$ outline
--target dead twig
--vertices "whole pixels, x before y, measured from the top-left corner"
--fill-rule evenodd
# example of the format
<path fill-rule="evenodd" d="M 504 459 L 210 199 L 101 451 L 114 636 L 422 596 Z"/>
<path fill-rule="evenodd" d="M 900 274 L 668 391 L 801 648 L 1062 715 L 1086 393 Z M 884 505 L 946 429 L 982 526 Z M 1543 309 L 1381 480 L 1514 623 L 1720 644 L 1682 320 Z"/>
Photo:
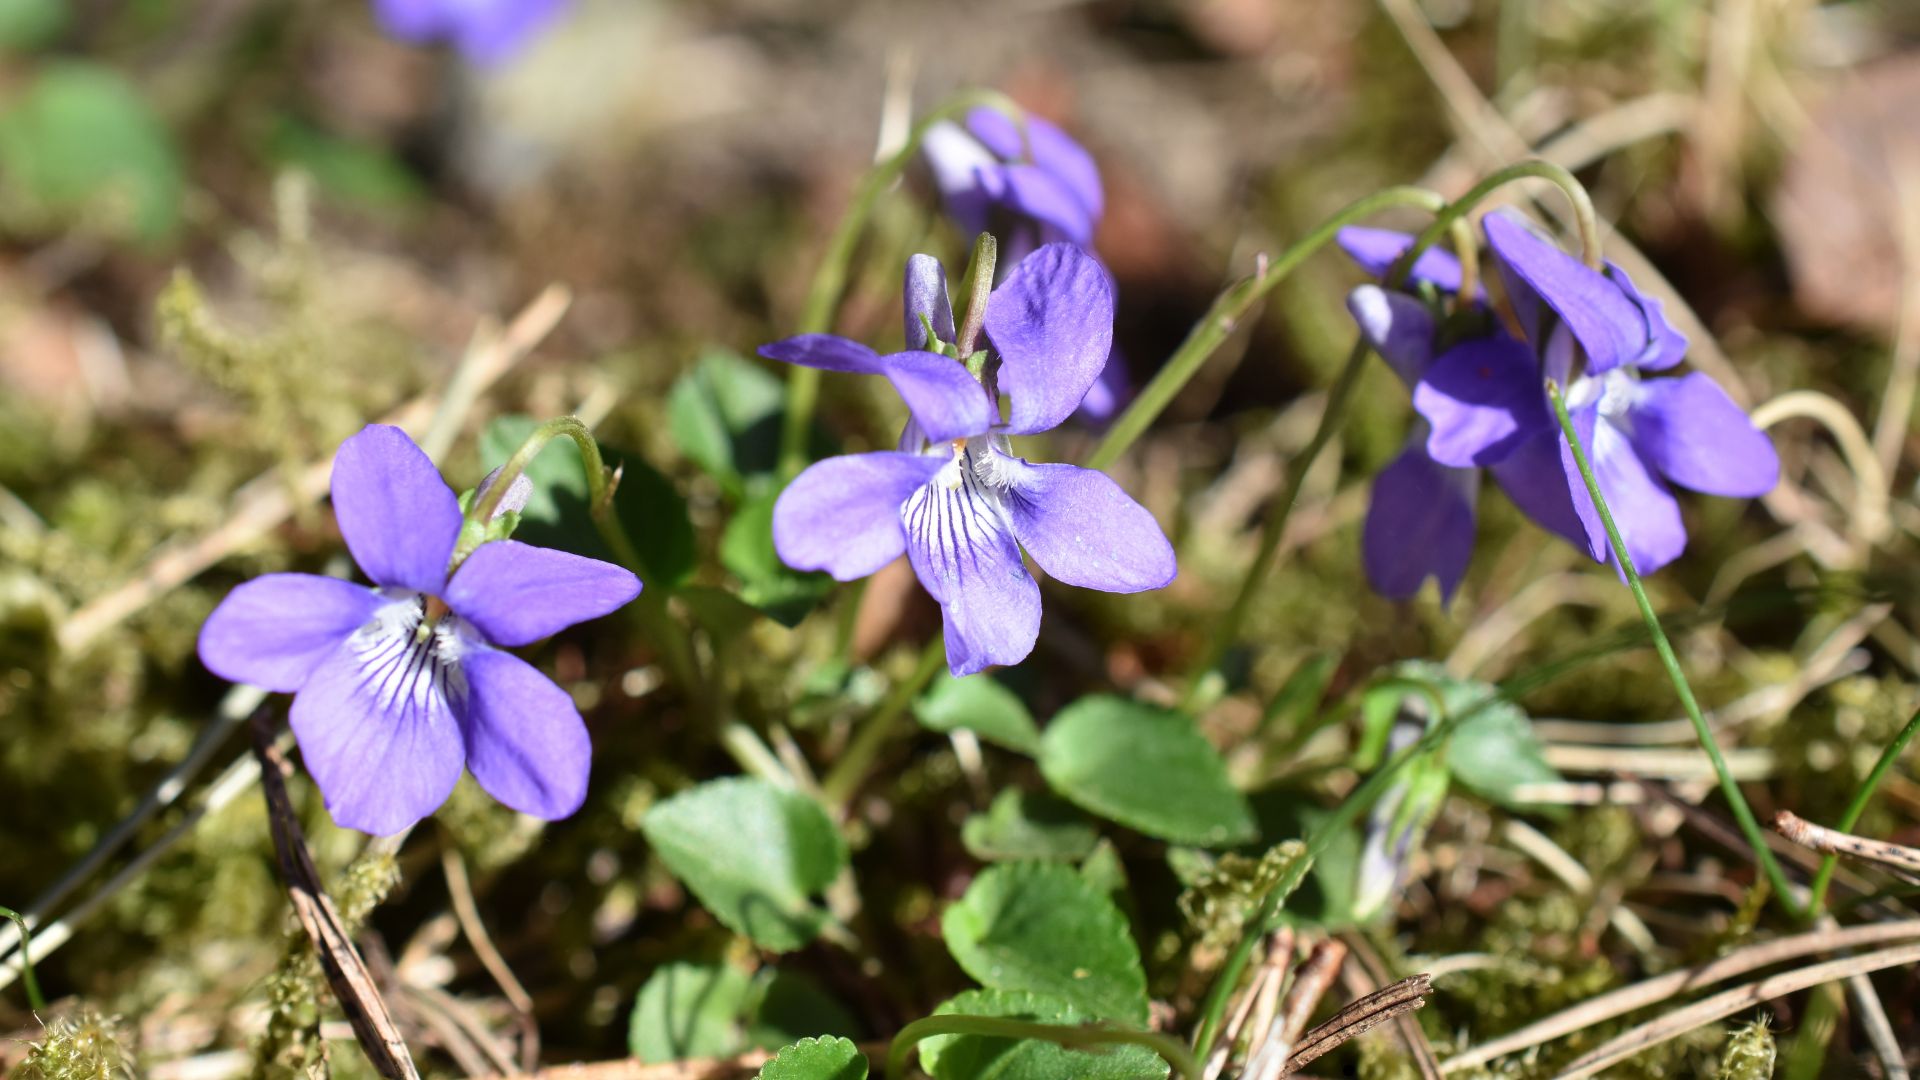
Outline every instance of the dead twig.
<path fill-rule="evenodd" d="M 255 754 L 260 761 L 262 789 L 268 806 L 270 830 L 280 870 L 296 915 L 310 939 L 330 985 L 370 1062 L 381 1075 L 393 1080 L 420 1080 L 402 1035 L 341 921 L 337 909 L 324 889 L 288 795 L 284 779 L 290 767 L 284 755 L 277 747 L 265 716 L 256 714 L 250 724 Z"/>
<path fill-rule="evenodd" d="M 1907 944 L 1848 958 L 1829 961 L 1770 977 L 1724 992 L 1660 1016 L 1613 1039 L 1571 1063 L 1555 1080 L 1583 1080 L 1640 1052 L 1700 1026 L 1717 1021 L 1764 1002 L 1819 985 L 1885 969 L 1920 962 L 1920 944 Z"/>
<path fill-rule="evenodd" d="M 1484 1043 L 1445 1061 L 1442 1072 L 1453 1073 L 1480 1066 L 1496 1059 L 1593 1026 L 1613 1018 L 1772 964 L 1813 954 L 1920 937 L 1920 919 L 1813 931 L 1744 947 L 1710 962 L 1650 978 L 1590 999 L 1520 1029 Z"/>
<path fill-rule="evenodd" d="M 1359 964 L 1343 966 L 1342 973 L 1350 991 L 1363 999 L 1375 996 L 1377 988 L 1390 979 L 1390 972 L 1384 961 L 1364 936 L 1351 931 L 1343 936 Z M 1437 1056 L 1424 1031 L 1413 1018 L 1403 1014 L 1415 1006 L 1386 1018 L 1394 1023 L 1398 1037 L 1424 1080 L 1439 1080 L 1442 1076 Z M 1423 973 L 1416 977 L 1421 980 L 1423 987 L 1431 981 L 1431 974 Z"/>
<path fill-rule="evenodd" d="M 1305 1034 L 1280 1076 L 1287 1076 L 1348 1041 L 1382 1024 L 1404 1017 L 1423 1006 L 1431 988 L 1429 977 L 1423 973 L 1396 982 L 1345 1007 L 1328 1020 Z"/>
<path fill-rule="evenodd" d="M 1315 945 L 1308 958 L 1298 969 L 1294 983 L 1278 1016 L 1274 1018 L 1263 1041 L 1254 1052 L 1245 1075 L 1248 1080 L 1275 1080 L 1282 1075 L 1313 1013 L 1337 977 L 1348 950 L 1338 941 L 1328 940 Z"/>
<path fill-rule="evenodd" d="M 1782 810 L 1776 816 L 1775 827 L 1778 832 L 1792 842 L 1822 853 L 1847 855 L 1876 865 L 1909 883 L 1920 884 L 1920 849 L 1862 837 L 1814 824 L 1789 811 Z"/>

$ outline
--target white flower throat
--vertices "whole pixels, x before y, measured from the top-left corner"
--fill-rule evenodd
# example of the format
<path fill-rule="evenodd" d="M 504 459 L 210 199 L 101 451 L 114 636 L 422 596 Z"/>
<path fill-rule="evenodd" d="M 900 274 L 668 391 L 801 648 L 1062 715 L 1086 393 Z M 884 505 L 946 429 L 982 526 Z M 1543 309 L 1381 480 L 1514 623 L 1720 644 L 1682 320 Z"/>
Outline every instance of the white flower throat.
<path fill-rule="evenodd" d="M 459 663 L 475 631 L 466 621 L 445 608 L 437 598 L 408 590 L 382 590 L 381 594 L 391 600 L 376 611 L 372 619 L 354 632 L 348 643 L 360 664 L 360 682 L 367 695 L 384 710 L 414 710 L 431 720 L 455 701 L 465 701 L 467 685 Z"/>

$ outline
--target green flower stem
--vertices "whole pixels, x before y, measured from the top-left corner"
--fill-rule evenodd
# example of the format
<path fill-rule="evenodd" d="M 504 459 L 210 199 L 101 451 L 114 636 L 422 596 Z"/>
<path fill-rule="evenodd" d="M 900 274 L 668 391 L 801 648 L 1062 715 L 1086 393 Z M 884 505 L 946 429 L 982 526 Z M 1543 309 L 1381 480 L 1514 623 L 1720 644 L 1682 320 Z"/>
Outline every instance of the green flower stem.
<path fill-rule="evenodd" d="M 607 468 L 592 432 L 575 416 L 552 418 L 535 429 L 501 467 L 495 481 L 484 497 L 475 499 L 466 516 L 468 526 L 490 522 L 510 488 L 551 441 L 562 436 L 573 440 L 588 481 L 588 503 L 591 517 L 600 536 L 618 562 L 635 573 L 644 588 L 629 608 L 644 634 L 653 642 L 677 685 L 692 698 L 703 716 L 712 712 L 711 697 L 687 628 L 668 611 L 666 589 L 659 585 L 611 506 L 618 477 Z M 484 538 L 483 530 L 464 527 L 449 570 L 449 576 Z"/>
<path fill-rule="evenodd" d="M 1767 845 L 1758 821 L 1735 780 L 1713 733 L 1703 715 L 1623 541 L 1570 417 L 1561 388 L 1550 380 L 1547 393 L 1585 485 L 1604 526 L 1611 547 L 1623 571 L 1657 653 L 1701 745 L 1718 776 L 1720 788 L 1773 889 L 1774 895 L 1794 918 L 1805 918 L 1808 912 L 1794 897 L 1783 871 Z"/>
<path fill-rule="evenodd" d="M 995 282 L 997 259 L 997 242 L 991 233 L 982 232 L 976 238 L 969 264 L 968 302 L 964 317 L 956 331 L 957 337 L 955 345 L 959 358 L 968 365 L 969 370 L 976 378 L 980 377 L 984 354 L 976 358 L 975 349 L 984 324 L 987 306 Z"/>
<path fill-rule="evenodd" d="M 1391 205 L 1420 205 L 1435 209 L 1434 219 L 1395 263 L 1385 279 L 1389 289 L 1403 281 L 1420 254 L 1432 246 L 1442 235 L 1460 228 L 1470 211 L 1498 188 L 1521 179 L 1545 179 L 1559 186 L 1572 204 L 1588 263 L 1599 264 L 1598 232 L 1591 201 L 1578 181 L 1561 166 L 1537 160 L 1519 163 L 1492 173 L 1456 201 L 1435 207 L 1438 197 L 1417 188 L 1391 188 L 1372 199 L 1397 194 L 1398 201 L 1369 207 L 1369 199 L 1354 204 L 1289 251 L 1275 267 L 1276 271 L 1290 270 L 1304 255 L 1294 256 L 1301 247 L 1309 253 L 1361 213 Z M 1357 342 L 1331 391 L 1319 425 L 1307 447 L 1289 462 L 1284 490 L 1267 519 L 1257 553 L 1226 616 L 1216 623 L 1209 645 L 1192 672 L 1182 706 L 1193 707 L 1230 646 L 1236 640 L 1252 602 L 1275 557 L 1304 479 L 1321 453 L 1341 427 L 1368 350 L 1364 340 Z M 1130 429 L 1126 423 L 1162 382 L 1157 376 L 1096 451 L 1091 467 L 1105 467 L 1145 426 L 1145 420 Z M 1192 372 L 1187 370 L 1162 395 L 1169 400 Z M 1188 347 L 1185 343 L 1161 375 L 1173 372 Z M 1211 315 L 1189 338 L 1189 344 L 1216 319 Z M 1160 400 L 1148 418 L 1166 404 Z M 1473 247 L 1470 241 L 1460 246 L 1467 252 Z"/>
<path fill-rule="evenodd" d="M 1437 211 L 1445 205 L 1442 197 L 1425 189 L 1404 186 L 1389 188 L 1347 205 L 1281 254 L 1277 260 L 1225 289 L 1167 362 L 1112 425 L 1087 462 L 1089 468 L 1104 469 L 1115 463 L 1175 398 L 1197 371 L 1241 324 L 1251 309 L 1303 262 L 1333 239 L 1340 229 L 1388 209 L 1406 207 Z"/>
<path fill-rule="evenodd" d="M 976 89 L 961 92 L 936 107 L 912 128 L 904 144 L 889 157 L 877 163 L 864 178 L 848 210 L 829 239 L 826 254 L 812 278 L 798 333 L 828 333 L 845 287 L 854 250 L 880 199 L 898 180 L 917 153 L 929 129 L 979 106 L 993 107 L 1018 120 L 1025 113 L 1003 93 Z M 796 474 L 804 462 L 806 438 L 818 397 L 820 371 L 795 365 L 788 373 L 787 408 L 782 432 L 781 465 L 784 475 Z"/>
<path fill-rule="evenodd" d="M 912 673 L 894 689 L 887 699 L 861 723 L 834 765 L 821 782 L 821 791 L 828 806 L 836 810 L 844 808 L 865 778 L 872 763 L 917 695 L 931 682 L 945 660 L 944 635 L 935 635 L 924 648 Z"/>
<path fill-rule="evenodd" d="M 19 928 L 20 946 L 19 953 L 23 985 L 31 1011 L 37 1013 L 46 1012 L 47 1004 L 39 986 L 33 966 L 31 935 L 25 918 L 18 912 L 0 905 L 0 916 L 12 920 Z"/>
<path fill-rule="evenodd" d="M 1853 832 L 1882 780 L 1920 729 L 1920 712 L 1916 712 L 1884 750 L 1867 777 L 1858 789 L 1835 827 L 1839 832 Z M 1827 893 L 1838 862 L 1838 854 L 1828 854 L 1821 862 L 1813 882 L 1808 907 L 1814 916 L 1824 913 Z"/>
<path fill-rule="evenodd" d="M 890 1044 L 885 1074 L 891 1080 L 902 1080 L 906 1075 L 907 1056 L 916 1044 L 927 1038 L 942 1035 L 964 1035 L 1043 1040 L 1071 1048 L 1129 1045 L 1145 1047 L 1162 1057 L 1185 1080 L 1201 1080 L 1202 1072 L 1197 1056 L 1170 1036 L 1154 1032 L 1096 1024 L 1079 1026 L 1042 1023 L 999 1017 L 953 1014 L 930 1016 L 904 1026 Z"/>

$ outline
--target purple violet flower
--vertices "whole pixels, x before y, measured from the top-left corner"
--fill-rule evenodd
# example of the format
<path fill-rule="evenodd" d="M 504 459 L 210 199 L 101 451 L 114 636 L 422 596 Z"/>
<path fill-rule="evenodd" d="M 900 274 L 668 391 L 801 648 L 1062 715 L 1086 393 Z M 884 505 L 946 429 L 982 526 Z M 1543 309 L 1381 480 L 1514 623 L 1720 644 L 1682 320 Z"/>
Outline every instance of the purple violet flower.
<path fill-rule="evenodd" d="M 381 836 L 399 832 L 435 811 L 450 795 L 464 766 L 500 803 L 548 820 L 567 817 L 585 800 L 591 750 L 586 727 L 566 691 L 504 648 L 525 645 L 582 621 L 609 614 L 638 596 L 641 584 L 625 568 L 505 539 L 482 543 L 449 578 L 448 566 L 464 521 L 456 498 L 425 454 L 398 428 L 373 424 L 341 444 L 331 480 L 333 507 L 347 548 L 375 586 L 297 572 L 269 574 L 236 587 L 201 627 L 198 650 L 203 663 L 220 677 L 294 695 L 289 719 L 306 764 L 337 824 Z M 508 495 L 525 497 L 517 482 Z"/>
<path fill-rule="evenodd" d="M 1019 125 L 996 109 L 981 107 L 970 111 L 963 126 L 948 121 L 935 125 L 925 135 L 922 148 L 950 215 L 965 233 L 994 232 L 999 242 L 1000 279 L 1037 247 L 1050 242 L 1071 243 L 1093 255 L 1093 238 L 1105 210 L 1101 176 L 1092 155 L 1055 124 L 1028 114 L 1024 143 Z M 1124 360 L 1115 353 L 1078 407 L 1075 419 L 1098 428 L 1109 422 L 1132 397 L 1133 389 Z"/>
<path fill-rule="evenodd" d="M 1414 596 L 1428 577 L 1437 578 L 1443 602 L 1450 600 L 1465 575 L 1473 547 L 1480 469 L 1473 467 L 1450 467 L 1435 460 L 1426 449 L 1429 433 L 1425 420 L 1416 419 L 1402 453 L 1376 476 L 1362 535 L 1363 566 L 1372 589 L 1388 599 L 1403 600 Z M 1433 359 L 1440 321 L 1420 297 L 1367 284 L 1353 290 L 1347 304 L 1367 341 L 1411 391 L 1420 383 Z M 1340 231 L 1336 240 L 1353 259 L 1374 274 L 1383 278 L 1391 264 L 1414 241 L 1410 235 L 1385 230 L 1350 227 Z M 1461 286 L 1461 267 L 1450 253 L 1431 248 L 1417 260 L 1408 283 L 1429 286 L 1451 294 Z"/>
<path fill-rule="evenodd" d="M 375 15 L 383 30 L 390 36 L 415 45 L 444 41 L 451 42 L 469 62 L 485 67 L 505 62 L 520 51 L 570 5 L 571 0 L 374 0 Z"/>
<path fill-rule="evenodd" d="M 1686 546 L 1685 526 L 1669 484 L 1727 497 L 1759 497 L 1776 485 L 1780 465 L 1769 440 L 1710 377 L 1697 371 L 1677 378 L 1645 379 L 1642 374 L 1670 369 L 1684 357 L 1686 340 L 1666 321 L 1660 303 L 1640 293 L 1619 266 L 1594 271 L 1537 234 L 1518 215 L 1496 210 L 1483 221 L 1488 242 L 1528 348 L 1465 342 L 1434 360 L 1414 392 L 1414 407 L 1433 427 L 1427 449 L 1436 461 L 1451 466 L 1489 465 L 1522 511 L 1600 561 L 1612 559 L 1604 529 L 1545 395 L 1544 379 L 1565 385 L 1568 410 L 1629 553 L 1640 571 L 1648 574 L 1678 557 Z"/>
<path fill-rule="evenodd" d="M 1013 455 L 1007 436 L 1048 432 L 1069 417 L 1098 376 L 1112 345 L 1113 286 L 1105 269 L 1071 243 L 1045 244 L 1020 263 L 989 298 L 983 327 L 992 351 L 982 385 L 953 354 L 954 322 L 943 268 L 932 256 L 915 255 L 906 266 L 905 307 L 908 351 L 882 357 L 862 344 L 831 335 L 803 335 L 763 346 L 761 356 L 827 370 L 883 375 L 898 389 L 911 414 L 898 450 L 847 455 L 816 463 L 794 480 L 777 499 L 773 520 L 775 546 L 783 561 L 799 570 L 825 570 L 841 582 L 869 576 L 905 552 L 922 584 L 942 607 L 949 667 L 958 676 L 1021 661 L 1031 652 L 1039 631 L 1040 593 L 1022 558 L 1022 548 L 1050 575 L 1068 584 L 1122 594 L 1160 588 L 1177 573 L 1173 549 L 1153 517 L 1101 472 L 1063 464 L 1034 464 Z M 1001 419 L 995 385 L 1011 396 L 1010 416 Z"/>

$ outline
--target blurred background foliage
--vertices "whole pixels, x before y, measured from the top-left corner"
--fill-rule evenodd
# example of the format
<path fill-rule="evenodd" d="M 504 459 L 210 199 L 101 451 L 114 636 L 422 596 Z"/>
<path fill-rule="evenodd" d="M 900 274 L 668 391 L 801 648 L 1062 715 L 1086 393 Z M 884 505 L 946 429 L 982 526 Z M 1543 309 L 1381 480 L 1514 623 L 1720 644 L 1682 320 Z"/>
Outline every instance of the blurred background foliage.
<path fill-rule="evenodd" d="M 1110 206 L 1098 245 L 1120 284 L 1117 353 L 1143 383 L 1225 283 L 1353 197 L 1409 180 L 1455 194 L 1522 143 L 1562 157 L 1710 328 L 1747 403 L 1811 387 L 1867 420 L 1892 498 L 1875 503 L 1827 430 L 1802 418 L 1773 427 L 1791 482 L 1763 505 L 1689 501 L 1690 553 L 1653 582 L 1662 611 L 1702 611 L 1678 641 L 1698 691 L 1715 708 L 1766 694 L 1729 734 L 1761 769 L 1757 808 L 1833 817 L 1916 702 L 1914 453 L 1907 415 L 1877 426 L 1893 370 L 1919 359 L 1918 251 L 1920 7 L 1857 0 L 1289 2 L 1242 0 L 938 3 L 579 0 L 516 57 L 488 68 L 384 38 L 363 4 L 294 0 L 0 0 L 0 793 L 0 902 L 20 906 L 58 880 L 197 743 L 224 689 L 193 657 L 197 625 L 232 584 L 262 571 L 340 567 L 331 517 L 312 499 L 190 580 L 116 608 L 158 552 L 206 543 L 252 497 L 294 492 L 344 435 L 447 383 L 473 338 L 557 281 L 574 297 L 556 330 L 465 414 L 444 469 L 469 487 L 541 416 L 583 413 L 625 465 L 620 511 L 720 657 L 738 720 L 823 762 L 911 667 L 938 614 L 898 564 L 858 591 L 783 570 L 764 538 L 783 376 L 751 355 L 792 329 L 826 236 L 866 166 L 914 112 L 967 85 L 995 86 L 1077 134 L 1103 165 Z M 1367 478 L 1399 449 L 1407 406 L 1389 372 L 1370 371 L 1337 451 L 1321 462 L 1201 728 L 1252 805 L 1242 856 L 1221 856 L 1093 821 L 1032 732 L 1069 702 L 1101 689 L 1162 705 L 1240 579 L 1287 458 L 1304 444 L 1352 333 L 1341 300 L 1358 274 L 1331 254 L 1311 262 L 1186 390 L 1115 472 L 1177 541 L 1182 575 L 1166 591 L 1122 598 L 1053 588 L 1037 655 L 965 702 L 940 683 L 914 710 L 930 730 L 1008 725 L 975 738 L 895 745 L 841 822 L 859 882 L 858 950 L 818 940 L 778 962 L 692 901 L 639 826 L 656 802 L 735 767 L 625 623 L 576 630 L 534 650 L 586 712 L 597 752 L 591 798 L 578 818 L 541 830 L 464 786 L 399 858 L 401 884 L 370 922 L 412 1004 L 515 1040 L 514 1009 L 459 933 L 442 859 L 456 857 L 537 1019 L 544 1060 L 723 1055 L 827 1031 L 882 1037 L 971 986 L 969 960 L 940 942 L 939 917 L 987 861 L 1034 857 L 1080 863 L 1132 926 L 1152 997 L 1190 1016 L 1260 855 L 1351 789 L 1367 726 L 1340 702 L 1397 660 L 1444 658 L 1449 676 L 1495 680 L 1586 657 L 1522 699 L 1534 733 L 1507 741 L 1548 774 L 1604 781 L 1642 758 L 1576 756 L 1597 722 L 1666 721 L 1676 713 L 1623 588 L 1492 500 L 1464 594 L 1396 606 L 1366 593 L 1356 551 Z M 1507 1028 L 1739 937 L 1751 875 L 1735 855 L 1643 806 L 1530 815 L 1595 881 L 1569 887 L 1495 841 L 1516 806 L 1455 773 L 1469 793 L 1434 806 L 1413 885 L 1361 933 L 1385 958 L 1487 955 L 1420 1015 L 1436 1045 Z M 63 1007 L 43 1075 L 117 1067 L 73 1048 L 103 1030 L 158 1076 L 305 1068 L 313 1050 L 269 1045 L 270 1016 L 294 1015 L 282 955 L 294 947 L 258 799 L 244 795 L 209 815 L 121 888 L 41 973 Z M 897 341 L 898 267 L 922 249 L 958 265 L 966 252 L 917 171 L 880 206 L 836 326 L 880 347 Z M 828 380 L 817 449 L 890 447 L 903 415 L 874 381 Z M 589 551 L 580 474 L 555 451 L 528 538 Z M 1358 832 L 1318 864 L 1297 910 L 1329 928 L 1351 924 Z M 1778 1014 L 1817 1074 L 1848 1075 L 1858 1036 L 1796 1001 Z M 1718 1068 L 1725 1031 L 1711 1027 L 1635 1061 L 1623 1075 L 1694 1076 Z M 1663 936 L 1656 956 L 1626 956 L 1591 918 L 1595 895 L 1622 898 Z M 1861 832 L 1920 838 L 1920 784 L 1898 769 Z M 296 783 L 323 867 L 338 874 L 360 846 Z M 41 1026 L 0 995 L 0 1063 L 20 1064 Z M 1386 1042 L 1342 1059 L 1362 1076 L 1413 1075 Z M 1465 89 L 1407 42 L 1410 16 L 1464 67 Z M 1910 971 L 1885 983 L 1896 1028 L 1920 1032 Z M 1035 458 L 1083 460 L 1096 435 L 1064 429 Z M 472 1071 L 422 1019 L 434 1069 Z M 184 820 L 176 807 L 140 827 L 136 851 Z M 364 1068 L 344 1043 L 332 1067 Z"/>

